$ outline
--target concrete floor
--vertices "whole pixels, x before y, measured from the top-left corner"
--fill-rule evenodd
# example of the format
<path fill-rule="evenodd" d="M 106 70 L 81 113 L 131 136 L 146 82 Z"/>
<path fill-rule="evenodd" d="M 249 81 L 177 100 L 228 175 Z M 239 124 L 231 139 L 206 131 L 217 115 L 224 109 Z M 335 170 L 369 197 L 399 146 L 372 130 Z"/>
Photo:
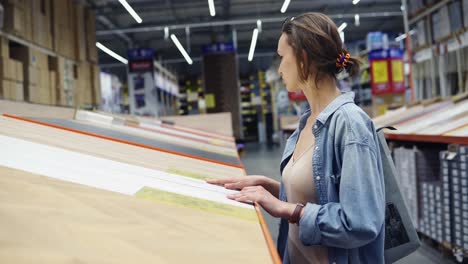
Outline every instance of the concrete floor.
<path fill-rule="evenodd" d="M 283 149 L 283 147 L 268 147 L 262 144 L 254 143 L 250 143 L 246 145 L 245 152 L 241 154 L 241 159 L 249 175 L 263 175 L 268 176 L 276 180 L 280 179 L 279 164 Z M 418 263 L 429 264 L 451 264 L 456 263 L 444 257 L 437 251 L 427 245 L 423 244 L 423 246 L 411 255 L 395 263 L 398 264 L 414 264 Z M 278 235 L 278 230 L 279 220 L 272 217 L 264 211 L 263 212 L 264 217 L 269 229 L 275 243 Z"/>

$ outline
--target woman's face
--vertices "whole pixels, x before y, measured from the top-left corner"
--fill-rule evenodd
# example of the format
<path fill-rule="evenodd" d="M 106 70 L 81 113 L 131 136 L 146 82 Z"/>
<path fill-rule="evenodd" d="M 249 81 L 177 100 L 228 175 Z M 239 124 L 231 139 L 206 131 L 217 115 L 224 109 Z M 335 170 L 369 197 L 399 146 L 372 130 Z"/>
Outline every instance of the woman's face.
<path fill-rule="evenodd" d="M 281 59 L 280 65 L 278 69 L 278 72 L 282 78 L 284 83 L 286 87 L 289 92 L 296 92 L 301 90 L 300 85 L 296 59 L 293 49 L 288 43 L 288 38 L 287 34 L 283 33 L 280 38 L 278 42 L 278 50 L 277 52 Z"/>

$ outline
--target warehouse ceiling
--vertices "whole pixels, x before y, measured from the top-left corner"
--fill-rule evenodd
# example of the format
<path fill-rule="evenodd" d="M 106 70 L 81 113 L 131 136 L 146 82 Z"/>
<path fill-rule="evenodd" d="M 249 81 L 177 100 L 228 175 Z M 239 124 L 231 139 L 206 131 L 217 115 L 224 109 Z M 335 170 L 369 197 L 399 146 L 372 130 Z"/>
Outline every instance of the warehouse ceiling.
<path fill-rule="evenodd" d="M 214 0 L 216 13 L 214 17 L 210 16 L 208 0 L 126 0 L 143 20 L 140 24 L 130 15 L 118 0 L 83 0 L 97 12 L 97 40 L 117 53 L 126 57 L 126 50 L 131 47 L 150 47 L 156 50 L 158 59 L 167 67 L 177 72 L 179 76 L 189 74 L 197 74 L 201 72 L 199 59 L 201 55 L 201 45 L 216 42 L 227 42 L 237 38 L 237 48 L 239 56 L 239 65 L 241 73 L 250 69 L 268 67 L 275 52 L 282 22 L 287 17 L 311 11 L 322 12 L 332 17 L 338 26 L 345 21 L 348 25 L 345 31 L 346 43 L 365 40 L 366 34 L 370 31 L 382 31 L 397 35 L 403 32 L 403 19 L 401 11 L 401 0 L 361 0 L 358 4 L 354 5 L 352 0 L 291 0 L 289 6 L 284 14 L 280 12 L 284 0 Z M 193 65 L 188 65 L 170 38 L 166 39 L 164 29 L 167 25 L 170 34 L 175 34 L 194 60 Z M 251 42 L 253 29 L 257 27 L 257 19 L 262 20 L 262 30 L 259 35 L 253 62 L 248 63 L 247 56 Z M 103 52 L 99 52 L 99 60 L 101 65 L 118 66 L 118 62 Z M 355 14 L 360 14 L 360 26 L 355 26 Z"/>

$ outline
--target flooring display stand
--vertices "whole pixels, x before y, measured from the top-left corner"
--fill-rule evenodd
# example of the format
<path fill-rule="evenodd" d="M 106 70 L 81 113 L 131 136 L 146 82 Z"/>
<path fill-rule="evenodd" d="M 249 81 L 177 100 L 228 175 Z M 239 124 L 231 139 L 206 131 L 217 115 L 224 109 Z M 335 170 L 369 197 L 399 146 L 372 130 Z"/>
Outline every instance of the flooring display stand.
<path fill-rule="evenodd" d="M 219 186 L 207 184 L 205 179 L 247 175 L 238 156 L 233 137 L 206 131 L 194 133 L 195 129 L 151 119 L 140 120 L 96 112 L 74 111 L 73 117 L 56 114 L 61 111 L 68 113 L 69 109 L 42 109 L 45 115 L 38 115 L 41 105 L 29 106 L 20 111 L 5 112 L 0 101 L 0 223 L 1 263 L 55 263 L 72 262 L 95 263 L 129 263 L 133 262 L 160 263 L 281 263 L 273 242 L 257 205 L 244 204 L 227 199 L 226 195 L 235 192 Z M 25 111 L 33 108 L 35 113 Z"/>

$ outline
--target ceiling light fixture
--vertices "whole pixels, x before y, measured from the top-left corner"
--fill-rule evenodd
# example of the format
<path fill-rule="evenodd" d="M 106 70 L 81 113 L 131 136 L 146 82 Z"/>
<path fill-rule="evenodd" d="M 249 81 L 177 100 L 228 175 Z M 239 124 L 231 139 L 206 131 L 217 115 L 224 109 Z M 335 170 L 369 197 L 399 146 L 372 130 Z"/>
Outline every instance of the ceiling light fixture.
<path fill-rule="evenodd" d="M 356 14 L 354 18 L 355 18 L 355 26 L 359 26 L 360 24 L 360 18 L 359 14 Z"/>
<path fill-rule="evenodd" d="M 96 47 L 97 47 L 102 50 L 102 51 L 106 53 L 117 60 L 125 64 L 128 64 L 128 60 L 119 55 L 106 47 L 100 43 L 98 42 L 96 42 Z"/>
<path fill-rule="evenodd" d="M 344 22 L 338 27 L 338 31 L 340 32 L 344 30 L 347 26 L 347 24 L 348 23 Z"/>
<path fill-rule="evenodd" d="M 192 65 L 193 61 L 192 60 L 177 38 L 174 34 L 170 34 L 172 35 L 170 36 L 172 40 L 183 56 L 187 62 L 188 64 Z"/>
<path fill-rule="evenodd" d="M 166 41 L 169 37 L 169 28 L 168 27 L 164 27 L 164 38 Z"/>
<path fill-rule="evenodd" d="M 403 34 L 402 34 L 394 39 L 398 42 L 406 38 L 407 36 L 407 34 L 405 33 Z M 411 35 L 412 35 L 416 33 L 416 31 L 415 30 L 411 30 L 408 32 L 410 36 Z"/>
<path fill-rule="evenodd" d="M 353 5 L 355 5 L 361 1 L 359 0 L 354 0 L 352 1 Z"/>
<path fill-rule="evenodd" d="M 254 54 L 257 40 L 258 36 L 258 30 L 256 27 L 253 31 L 252 39 L 248 56 L 248 60 L 250 63 L 253 59 Z"/>
<path fill-rule="evenodd" d="M 291 0 L 285 0 L 282 6 L 280 11 L 282 12 L 280 13 L 285 13 L 289 5 L 290 1 Z"/>
<path fill-rule="evenodd" d="M 259 31 L 260 34 L 262 31 L 262 21 L 261 20 L 257 20 L 257 28 Z"/>
<path fill-rule="evenodd" d="M 214 0 L 208 0 L 209 10 L 211 16 L 215 16 L 216 14 L 216 12 L 214 4 Z"/>
<path fill-rule="evenodd" d="M 119 1 L 130 14 L 136 21 L 138 24 L 142 23 L 142 19 L 140 17 L 134 10 L 127 2 L 126 0 L 119 0 Z"/>

